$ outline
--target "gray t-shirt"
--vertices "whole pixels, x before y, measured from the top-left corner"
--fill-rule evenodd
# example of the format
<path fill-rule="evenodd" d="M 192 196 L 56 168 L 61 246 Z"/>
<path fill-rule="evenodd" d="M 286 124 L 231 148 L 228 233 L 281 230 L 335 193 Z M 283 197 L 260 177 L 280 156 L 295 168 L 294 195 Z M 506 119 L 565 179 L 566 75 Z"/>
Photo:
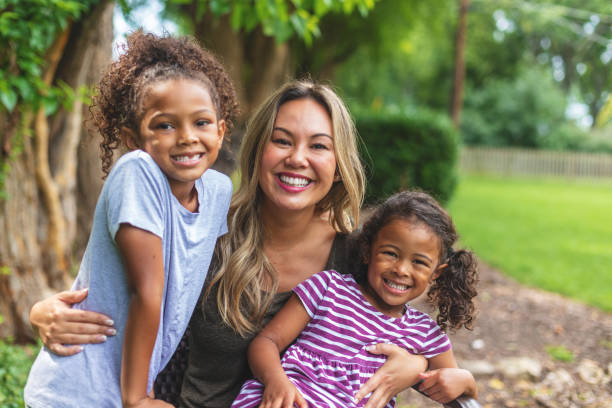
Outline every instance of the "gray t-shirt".
<path fill-rule="evenodd" d="M 33 408 L 54 407 L 121 407 L 120 379 L 122 346 L 129 304 L 126 276 L 114 238 L 121 224 L 126 223 L 157 235 L 162 239 L 165 281 L 159 328 L 149 368 L 148 387 L 149 391 L 157 375 L 168 362 L 184 332 L 202 288 L 210 262 L 217 237 L 227 232 L 226 217 L 232 190 L 229 178 L 213 170 L 208 170 L 196 182 L 199 204 L 198 212 L 193 213 L 184 208 L 172 193 L 167 178 L 149 155 L 142 151 L 133 151 L 120 158 L 110 173 L 97 202 L 91 235 L 73 289 L 89 288 L 88 298 L 74 307 L 104 313 L 114 318 L 117 334 L 101 344 L 86 345 L 81 353 L 68 357 L 56 356 L 43 347 L 31 369 L 25 391 L 25 403 Z"/>

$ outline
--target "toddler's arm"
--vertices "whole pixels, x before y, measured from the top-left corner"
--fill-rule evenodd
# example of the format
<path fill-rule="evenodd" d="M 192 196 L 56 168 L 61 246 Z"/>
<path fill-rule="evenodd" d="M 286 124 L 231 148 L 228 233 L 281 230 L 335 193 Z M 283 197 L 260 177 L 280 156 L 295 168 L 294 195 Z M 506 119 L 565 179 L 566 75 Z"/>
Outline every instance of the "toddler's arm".
<path fill-rule="evenodd" d="M 420 374 L 423 381 L 419 387 L 419 391 L 423 392 L 435 401 L 442 403 L 447 403 L 462 395 L 477 398 L 477 388 L 473 375 L 467 370 L 458 368 L 452 350 L 449 350 L 441 354 L 430 359 L 429 364 L 430 371 Z"/>
<path fill-rule="evenodd" d="M 124 407 L 171 407 L 171 405 L 149 398 L 147 394 L 147 384 L 150 360 L 154 346 L 159 326 L 160 314 L 164 285 L 164 274 L 162 245 L 161 238 L 147 231 L 122 223 L 115 237 L 116 242 L 124 263 L 130 295 L 129 309 L 123 346 L 121 374 L 121 386 L 122 398 Z"/>
<path fill-rule="evenodd" d="M 291 406 L 295 403 L 301 408 L 307 408 L 307 404 L 299 392 L 287 377 L 281 365 L 280 358 L 280 353 L 292 343 L 306 326 L 310 318 L 297 295 L 293 294 L 284 306 L 256 337 L 249 345 L 248 356 L 250 368 L 255 377 L 261 381 L 265 388 L 260 407 L 275 406 Z"/>

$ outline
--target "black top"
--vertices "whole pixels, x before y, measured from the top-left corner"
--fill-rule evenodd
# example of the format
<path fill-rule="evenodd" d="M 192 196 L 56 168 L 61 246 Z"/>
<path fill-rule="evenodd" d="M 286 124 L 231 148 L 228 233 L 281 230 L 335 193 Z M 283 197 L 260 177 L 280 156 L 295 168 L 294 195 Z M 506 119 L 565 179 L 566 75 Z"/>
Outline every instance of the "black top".
<path fill-rule="evenodd" d="M 194 408 L 222 408 L 229 407 L 245 381 L 252 377 L 248 364 L 247 355 L 248 344 L 255 337 L 256 333 L 243 338 L 222 322 L 216 304 L 216 292 L 214 288 L 206 300 L 205 317 L 202 311 L 201 298 L 194 311 L 188 330 L 189 358 L 185 358 L 186 353 L 180 346 L 165 370 L 159 375 L 155 385 L 156 396 L 174 404 L 179 400 L 179 407 Z M 332 269 L 345 273 L 349 272 L 347 235 L 336 234 L 325 269 Z M 292 291 L 276 294 L 264 318 L 264 325 L 276 314 L 288 299 Z M 179 399 L 176 394 L 178 381 L 183 373 L 185 373 Z M 213 273 L 211 269 L 209 276 Z"/>

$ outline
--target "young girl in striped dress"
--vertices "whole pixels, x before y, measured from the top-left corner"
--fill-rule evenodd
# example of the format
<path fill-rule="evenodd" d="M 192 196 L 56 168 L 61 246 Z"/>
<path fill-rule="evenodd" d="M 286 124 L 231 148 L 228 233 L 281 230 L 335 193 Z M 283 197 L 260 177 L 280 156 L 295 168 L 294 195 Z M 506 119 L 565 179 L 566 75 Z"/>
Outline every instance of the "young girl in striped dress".
<path fill-rule="evenodd" d="M 335 271 L 322 271 L 294 288 L 294 294 L 283 308 L 252 342 L 249 348 L 249 363 L 256 380 L 247 381 L 231 407 L 360 407 L 365 405 L 368 398 L 358 398 L 355 393 L 384 364 L 386 356 L 369 353 L 369 349 L 379 343 L 395 344 L 414 354 L 422 355 L 428 360 L 429 371 L 422 373 L 415 369 L 414 383 L 421 381 L 419 389 L 437 402 L 446 403 L 463 394 L 476 398 L 476 384 L 470 372 L 458 368 L 448 338 L 444 332 L 448 328 L 471 327 L 475 307 L 472 300 L 476 293 L 477 275 L 475 257 L 466 250 L 453 250 L 452 246 L 458 237 L 450 217 L 433 198 L 421 192 L 402 192 L 392 196 L 377 208 L 358 234 L 354 245 L 356 265 L 351 274 L 341 274 Z M 410 307 L 407 303 L 422 294 L 429 286 L 428 299 L 440 310 L 435 323 L 429 316 Z M 386 405 L 393 408 L 395 398 Z M 279 354 L 288 347 L 281 359 Z"/>

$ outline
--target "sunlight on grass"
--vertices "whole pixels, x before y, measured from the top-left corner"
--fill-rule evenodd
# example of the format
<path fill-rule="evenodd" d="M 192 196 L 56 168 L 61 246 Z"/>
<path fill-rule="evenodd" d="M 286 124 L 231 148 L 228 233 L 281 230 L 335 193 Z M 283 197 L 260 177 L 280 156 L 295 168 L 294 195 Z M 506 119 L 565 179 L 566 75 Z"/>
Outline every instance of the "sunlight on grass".
<path fill-rule="evenodd" d="M 505 178 L 490 176 L 464 175 L 449 206 L 464 245 L 472 247 L 480 258 L 523 283 L 563 294 L 612 312 L 612 181 L 598 182 L 549 179 Z"/>

